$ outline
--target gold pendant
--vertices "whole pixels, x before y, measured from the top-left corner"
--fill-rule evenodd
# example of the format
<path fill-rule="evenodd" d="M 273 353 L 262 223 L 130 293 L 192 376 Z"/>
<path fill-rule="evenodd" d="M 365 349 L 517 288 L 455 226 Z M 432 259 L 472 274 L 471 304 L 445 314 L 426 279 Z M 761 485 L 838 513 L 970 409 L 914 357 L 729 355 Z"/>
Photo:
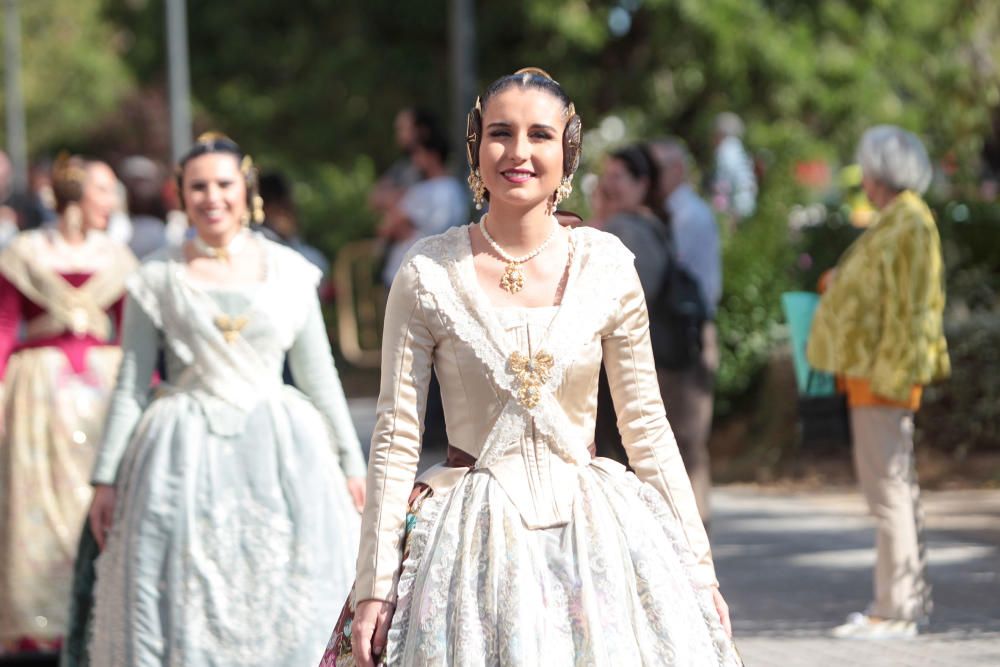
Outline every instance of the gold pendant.
<path fill-rule="evenodd" d="M 507 264 L 503 275 L 500 282 L 500 287 L 512 295 L 522 290 L 524 286 L 524 274 L 518 264 L 512 262 Z"/>
<path fill-rule="evenodd" d="M 519 383 L 515 391 L 515 397 L 521 405 L 529 409 L 534 408 L 541 400 L 541 387 L 549 380 L 554 362 L 553 356 L 544 351 L 540 351 L 530 358 L 518 352 L 511 353 L 508 361 L 510 369 Z"/>
<path fill-rule="evenodd" d="M 239 338 L 241 330 L 248 324 L 249 318 L 245 316 L 230 317 L 227 315 L 219 315 L 214 320 L 215 326 L 219 329 L 227 343 L 233 343 Z"/>

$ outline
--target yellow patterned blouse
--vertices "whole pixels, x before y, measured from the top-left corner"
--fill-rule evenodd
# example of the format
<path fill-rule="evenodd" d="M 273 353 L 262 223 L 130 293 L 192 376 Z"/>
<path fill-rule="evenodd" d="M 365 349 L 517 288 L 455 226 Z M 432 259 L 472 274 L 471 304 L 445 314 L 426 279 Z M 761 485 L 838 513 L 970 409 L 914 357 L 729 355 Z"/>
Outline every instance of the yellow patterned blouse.
<path fill-rule="evenodd" d="M 920 197 L 908 190 L 899 195 L 882 210 L 875 221 L 852 245 L 840 259 L 835 276 L 821 300 L 813 322 L 807 353 L 810 364 L 820 370 L 869 381 L 872 393 L 899 402 L 908 401 L 915 385 L 925 385 L 950 374 L 950 363 L 943 331 L 944 285 L 940 238 L 932 213 Z"/>

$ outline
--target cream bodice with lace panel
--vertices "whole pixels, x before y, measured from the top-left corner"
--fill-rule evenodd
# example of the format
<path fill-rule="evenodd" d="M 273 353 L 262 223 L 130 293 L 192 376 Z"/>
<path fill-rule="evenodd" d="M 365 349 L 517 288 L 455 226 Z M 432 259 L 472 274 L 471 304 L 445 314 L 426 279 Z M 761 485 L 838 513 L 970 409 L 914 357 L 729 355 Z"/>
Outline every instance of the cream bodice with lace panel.
<path fill-rule="evenodd" d="M 467 225 L 421 241 L 411 251 L 392 285 L 386 313 L 380 394 L 369 462 L 368 497 L 363 520 L 355 599 L 393 599 L 407 500 L 415 477 L 431 366 L 435 367 L 440 383 L 450 444 L 477 458 L 475 470 L 493 474 L 529 528 L 546 528 L 567 523 L 574 485 L 564 483 L 582 466 L 593 465 L 588 448 L 594 437 L 598 374 L 603 359 L 607 369 L 623 441 L 637 476 L 661 493 L 682 525 L 698 563 L 698 580 L 703 586 L 716 583 L 709 545 L 673 434 L 664 413 L 649 341 L 647 310 L 631 255 L 615 237 L 587 227 L 571 230 L 572 257 L 561 306 L 535 313 L 520 323 L 490 304 L 477 281 Z M 441 476 L 453 478 L 466 473 L 463 468 Z"/>

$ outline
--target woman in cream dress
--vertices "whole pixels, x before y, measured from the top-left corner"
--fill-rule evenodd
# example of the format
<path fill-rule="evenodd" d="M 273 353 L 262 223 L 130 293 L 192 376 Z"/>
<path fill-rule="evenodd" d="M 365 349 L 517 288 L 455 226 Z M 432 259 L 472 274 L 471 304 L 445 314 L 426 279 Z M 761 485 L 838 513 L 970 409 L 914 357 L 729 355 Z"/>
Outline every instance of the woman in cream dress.
<path fill-rule="evenodd" d="M 180 163 L 180 190 L 197 238 L 149 257 L 127 285 L 122 367 L 112 401 L 107 429 L 92 477 L 97 488 L 90 521 L 103 551 L 97 562 L 96 600 L 89 660 L 94 667 L 143 666 L 238 667 L 315 664 L 322 652 L 326 631 L 322 621 L 335 611 L 353 580 L 363 486 L 363 458 L 334 365 L 316 295 L 319 271 L 296 253 L 245 230 L 250 207 L 260 208 L 254 196 L 255 170 L 234 142 L 216 134 L 201 138 Z M 166 355 L 166 379 L 150 401 L 146 392 L 160 348 Z M 282 365 L 286 355 L 300 393 L 282 383 Z"/>
<path fill-rule="evenodd" d="M 494 82 L 469 116 L 469 149 L 474 197 L 490 201 L 490 213 L 480 221 L 419 242 L 410 252 L 391 289 L 386 318 L 377 426 L 373 437 L 353 610 L 344 613 L 322 664 L 459 665 L 738 665 L 727 631 L 728 613 L 717 587 L 708 541 L 661 401 L 648 337 L 645 301 L 630 255 L 616 238 L 589 228 L 564 229 L 553 217 L 554 205 L 567 194 L 580 151 L 580 120 L 560 86 L 540 70 L 526 70 Z M 449 464 L 428 471 L 413 492 L 428 379 L 433 365 L 440 379 L 449 438 Z M 592 457 L 598 370 L 606 364 L 623 438 L 635 475 L 611 460 Z"/>
<path fill-rule="evenodd" d="M 5 396 L 0 417 L 0 574 L 0 653 L 57 648 L 67 628 L 67 609 L 78 537 L 92 496 L 89 478 L 121 354 L 117 345 L 125 280 L 138 264 L 129 249 L 103 233 L 118 202 L 115 174 L 106 163 L 67 156 L 57 160 L 52 179 L 60 218 L 53 228 L 20 233 L 0 255 L 0 397 Z"/>

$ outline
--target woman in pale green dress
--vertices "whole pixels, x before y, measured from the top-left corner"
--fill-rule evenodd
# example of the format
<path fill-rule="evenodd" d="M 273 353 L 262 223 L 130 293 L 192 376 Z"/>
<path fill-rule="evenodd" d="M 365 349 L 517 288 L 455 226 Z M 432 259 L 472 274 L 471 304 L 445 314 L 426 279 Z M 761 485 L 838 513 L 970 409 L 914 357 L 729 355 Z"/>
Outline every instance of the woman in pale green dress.
<path fill-rule="evenodd" d="M 235 143 L 219 135 L 203 136 L 180 163 L 180 185 L 186 212 L 198 236 L 148 258 L 129 282 L 123 329 L 123 362 L 92 480 L 97 487 L 89 521 L 102 551 L 96 566 L 95 606 L 89 649 L 89 663 L 104 667 L 178 665 L 188 667 L 314 665 L 322 654 L 330 616 L 336 613 L 353 580 L 365 464 L 333 362 L 315 290 L 320 273 L 296 253 L 246 230 L 250 209 L 258 209 L 252 164 Z M 160 349 L 166 357 L 166 380 L 148 402 L 147 391 Z M 300 392 L 282 383 L 282 365 L 286 355 Z"/>

